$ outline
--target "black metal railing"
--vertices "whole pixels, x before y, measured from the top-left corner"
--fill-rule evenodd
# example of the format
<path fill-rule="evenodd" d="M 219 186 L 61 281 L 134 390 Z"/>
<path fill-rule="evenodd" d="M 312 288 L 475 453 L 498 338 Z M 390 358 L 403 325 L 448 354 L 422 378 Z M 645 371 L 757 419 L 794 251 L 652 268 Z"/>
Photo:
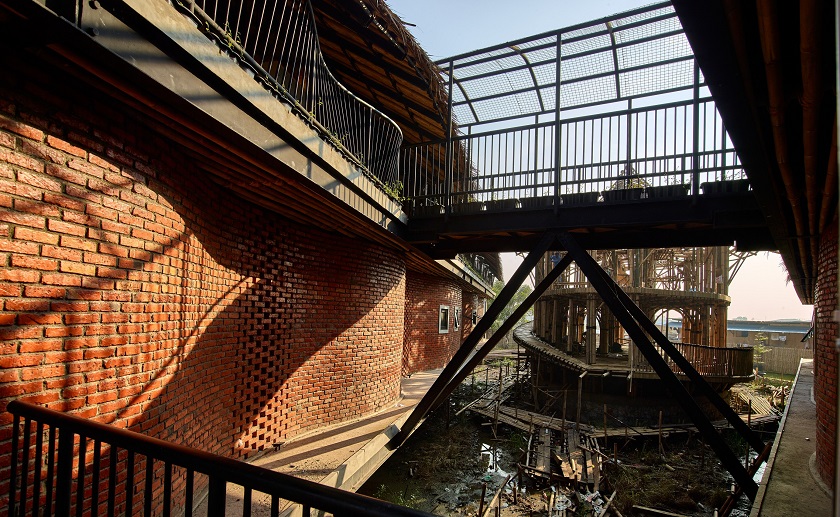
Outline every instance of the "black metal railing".
<path fill-rule="evenodd" d="M 673 7 L 667 2 L 631 10 L 606 18 L 517 40 L 438 61 L 442 82 L 446 84 L 451 125 L 446 139 L 406 146 L 401 155 L 401 181 L 413 215 L 431 216 L 632 201 L 648 198 L 670 198 L 747 190 L 747 183 L 740 163 Z"/>
<path fill-rule="evenodd" d="M 306 0 L 245 0 L 241 2 L 229 2 L 225 0 L 175 0 L 175 4 L 195 19 L 202 30 L 217 41 L 219 45 L 253 70 L 257 79 L 291 105 L 298 115 L 319 131 L 325 140 L 381 183 L 390 194 L 397 195 L 399 151 L 402 140 L 402 132 L 395 122 L 347 89 L 334 78 L 323 59 L 310 3 Z"/>
<path fill-rule="evenodd" d="M 198 502 L 207 494 L 206 513 L 209 517 L 226 515 L 228 485 L 241 487 L 241 515 L 251 515 L 252 507 L 277 517 L 284 504 L 299 503 L 305 516 L 315 509 L 339 515 L 380 516 L 420 516 L 429 514 L 265 469 L 239 461 L 182 446 L 24 402 L 12 401 L 7 410 L 14 415 L 10 463 L 9 504 L 7 510 L 9 516 L 48 515 L 66 516 L 133 515 L 142 511 L 143 515 L 192 515 Z"/>
<path fill-rule="evenodd" d="M 521 208 L 541 208 L 554 205 L 622 201 L 644 198 L 678 197 L 711 193 L 715 189 L 746 189 L 746 183 L 737 183 L 745 178 L 740 162 L 712 100 L 704 98 L 623 111 L 584 116 L 561 121 L 559 139 L 554 121 L 453 137 L 449 142 L 438 142 L 408 147 L 403 150 L 402 180 L 408 197 L 415 206 L 451 207 L 453 214 L 464 208 L 472 211 Z M 445 175 L 429 176 L 428 169 L 448 170 Z M 461 154 L 453 159 L 454 149 Z"/>
<path fill-rule="evenodd" d="M 738 348 L 728 348 L 708 346 L 687 343 L 673 342 L 674 347 L 685 357 L 698 372 L 705 377 L 714 377 L 735 380 L 753 379 L 754 351 L 752 347 Z M 654 370 L 636 346 L 631 346 L 631 352 L 633 356 L 633 370 L 641 372 L 654 372 Z M 657 347 L 656 349 L 674 373 L 683 374 L 680 368 L 661 348 Z"/>

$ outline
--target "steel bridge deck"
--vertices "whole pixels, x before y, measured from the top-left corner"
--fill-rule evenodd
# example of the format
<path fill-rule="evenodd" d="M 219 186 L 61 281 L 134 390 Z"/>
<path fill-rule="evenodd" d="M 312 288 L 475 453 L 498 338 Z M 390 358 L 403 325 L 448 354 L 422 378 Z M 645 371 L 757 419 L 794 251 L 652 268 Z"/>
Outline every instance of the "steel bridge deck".
<path fill-rule="evenodd" d="M 656 199 L 550 207 L 538 209 L 514 208 L 498 211 L 481 211 L 470 214 L 411 216 L 408 226 L 407 240 L 437 258 L 448 257 L 458 253 L 474 251 L 522 251 L 530 249 L 548 229 L 573 233 L 585 249 L 611 249 L 628 248 L 735 245 L 742 250 L 774 250 L 774 243 L 752 191 L 712 197 L 698 196 L 664 200 Z"/>

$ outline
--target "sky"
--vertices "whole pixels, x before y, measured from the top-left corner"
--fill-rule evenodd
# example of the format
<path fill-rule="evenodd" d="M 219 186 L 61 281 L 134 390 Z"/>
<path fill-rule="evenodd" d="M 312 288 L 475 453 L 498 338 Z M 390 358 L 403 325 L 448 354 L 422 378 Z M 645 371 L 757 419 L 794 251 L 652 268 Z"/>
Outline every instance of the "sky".
<path fill-rule="evenodd" d="M 517 2 L 494 0 L 387 0 L 388 6 L 406 22 L 415 25 L 407 27 L 434 61 L 440 59 L 525 37 L 593 20 L 653 3 L 649 0 L 528 0 Z M 749 259 L 730 286 L 731 305 L 728 314 L 729 318 L 743 317 L 752 320 L 794 319 L 811 320 L 812 306 L 801 304 L 792 286 L 786 284 L 786 277 L 779 254 L 763 252 Z M 502 254 L 506 277 L 512 274 L 521 260 L 512 254 Z"/>

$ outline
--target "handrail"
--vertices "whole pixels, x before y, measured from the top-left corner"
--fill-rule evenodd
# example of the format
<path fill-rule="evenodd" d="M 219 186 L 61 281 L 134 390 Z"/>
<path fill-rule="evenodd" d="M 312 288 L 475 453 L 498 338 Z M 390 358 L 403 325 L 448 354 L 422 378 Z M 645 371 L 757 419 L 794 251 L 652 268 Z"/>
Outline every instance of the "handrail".
<path fill-rule="evenodd" d="M 739 378 L 750 378 L 753 374 L 754 351 L 751 347 L 743 348 L 729 348 L 677 342 L 673 344 L 679 351 L 701 375 L 712 377 Z M 632 347 L 634 371 L 649 372 L 654 371 L 636 346 Z M 661 350 L 657 348 L 672 370 L 678 374 L 683 374 L 682 370 Z"/>
<path fill-rule="evenodd" d="M 453 205 L 516 199 L 524 210 L 568 204 L 625 202 L 637 199 L 642 190 L 627 192 L 628 187 L 646 187 L 643 198 L 686 197 L 718 191 L 738 193 L 747 185 L 730 181 L 744 179 L 743 169 L 712 99 L 704 97 L 579 116 L 558 121 L 544 121 L 453 136 L 447 141 L 428 142 L 403 148 L 402 183 L 412 206 L 434 205 L 448 208 L 447 201 Z M 452 171 L 448 176 L 428 174 L 426 170 L 443 170 L 448 167 Z M 461 149 L 460 155 L 449 157 L 445 149 Z M 696 143 L 691 135 L 700 131 L 704 136 Z M 591 193 L 595 197 L 577 199 L 581 193 Z M 453 206 L 449 213 L 462 213 L 461 207 Z"/>
<path fill-rule="evenodd" d="M 399 150 L 403 137 L 399 126 L 383 113 L 351 92 L 334 77 L 325 62 L 321 52 L 311 4 L 308 0 L 275 0 L 263 3 L 247 0 L 235 5 L 215 0 L 175 0 L 174 4 L 196 20 L 200 28 L 254 71 L 259 81 L 291 105 L 298 115 L 319 132 L 326 141 L 381 184 L 388 195 L 399 196 L 398 176 Z M 231 12 L 231 7 L 238 7 L 238 12 Z"/>
<path fill-rule="evenodd" d="M 126 514 L 131 514 L 134 500 L 128 493 L 139 494 L 145 509 L 150 510 L 153 504 L 164 505 L 155 514 L 169 515 L 172 508 L 166 505 L 178 496 L 172 493 L 173 467 L 186 468 L 185 514 L 191 516 L 194 473 L 208 476 L 208 515 L 224 515 L 226 483 L 244 486 L 248 502 L 254 490 L 271 496 L 272 514 L 277 515 L 281 499 L 302 504 L 306 516 L 312 508 L 340 515 L 385 516 L 423 516 L 428 514 L 369 497 L 345 491 L 206 452 L 194 449 L 21 401 L 11 401 L 6 409 L 14 415 L 8 516 L 36 514 L 32 507 L 45 505 L 44 515 L 70 515 L 71 505 L 78 505 L 79 498 L 71 495 L 92 493 L 83 499 L 88 506 L 94 500 L 101 505 L 98 471 L 109 472 L 108 509 L 123 503 Z M 165 486 L 153 490 L 151 481 L 163 465 Z M 40 491 L 43 461 L 47 461 L 47 476 L 43 498 Z M 145 463 L 145 471 L 135 480 L 133 467 Z M 20 442 L 20 418 L 24 419 L 22 451 L 18 449 Z M 118 490 L 125 490 L 126 500 L 121 503 L 115 495 Z M 93 441 L 93 461 L 89 460 L 88 444 Z M 29 487 L 31 468 L 38 482 Z M 104 461 L 109 458 L 107 468 L 96 465 L 96 461 Z M 126 469 L 121 475 L 116 474 L 115 464 Z M 31 439 L 33 421 L 36 425 L 34 446 Z M 49 427 L 49 439 L 44 443 L 45 425 Z M 117 463 L 118 448 L 126 458 Z M 90 507 L 75 510 L 89 515 Z M 145 456 L 145 462 L 135 460 L 135 455 Z M 58 435 L 57 462 L 55 444 L 56 430 Z M 116 479 L 125 480 L 125 487 L 116 483 Z M 243 510 L 243 515 L 250 514 L 250 507 Z"/>

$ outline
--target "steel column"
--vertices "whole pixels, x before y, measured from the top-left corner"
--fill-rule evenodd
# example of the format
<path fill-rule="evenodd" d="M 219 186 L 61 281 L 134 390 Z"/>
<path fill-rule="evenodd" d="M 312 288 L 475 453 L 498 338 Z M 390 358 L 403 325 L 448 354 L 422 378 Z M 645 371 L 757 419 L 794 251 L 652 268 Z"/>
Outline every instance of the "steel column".
<path fill-rule="evenodd" d="M 543 255 L 556 240 L 556 233 L 546 233 L 524 260 L 512 277 L 492 303 L 483 317 L 478 322 L 433 384 L 431 388 L 411 413 L 399 432 L 389 443 L 389 447 L 396 448 L 403 444 L 414 429 L 435 405 L 445 387 L 455 376 L 458 371 L 468 359 L 471 351 L 478 343 L 482 335 L 488 331 L 499 315 L 513 297 Z"/>
<path fill-rule="evenodd" d="M 444 203 L 445 217 L 448 218 L 451 214 L 453 173 L 453 163 L 452 165 L 453 152 L 452 148 L 453 144 L 452 132 L 453 128 L 452 112 L 453 94 L 454 70 L 454 62 L 450 61 L 448 73 L 448 88 L 447 117 L 448 121 L 446 129 L 446 142 L 444 152 L 444 157 L 445 161 L 444 168 L 445 173 L 444 188 Z"/>
<path fill-rule="evenodd" d="M 723 465 L 750 499 L 754 500 L 758 489 L 757 485 L 738 458 L 731 450 L 665 361 L 658 353 L 635 317 L 631 313 L 630 307 L 636 307 L 632 312 L 640 316 L 639 321 L 648 320 L 637 306 L 628 298 L 623 299 L 617 293 L 622 291 L 619 286 L 612 281 L 589 254 L 568 233 L 559 234 L 560 241 L 584 273 L 636 345 L 676 399 L 714 451 Z"/>

